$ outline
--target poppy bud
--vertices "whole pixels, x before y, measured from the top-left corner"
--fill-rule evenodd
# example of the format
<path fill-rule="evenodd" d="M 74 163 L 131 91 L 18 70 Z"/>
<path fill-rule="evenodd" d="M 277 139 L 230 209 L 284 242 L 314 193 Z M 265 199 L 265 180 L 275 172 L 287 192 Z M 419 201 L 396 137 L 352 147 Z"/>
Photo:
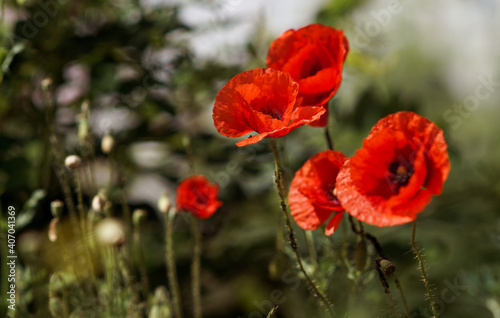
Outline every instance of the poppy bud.
<path fill-rule="evenodd" d="M 172 206 L 169 198 L 167 193 L 165 192 L 160 198 L 158 202 L 158 208 L 160 212 L 167 214 Z"/>
<path fill-rule="evenodd" d="M 92 201 L 92 209 L 97 212 L 102 212 L 105 206 L 107 199 L 105 193 L 106 192 L 102 189 L 97 193 L 99 194 L 95 195 Z"/>
<path fill-rule="evenodd" d="M 140 209 L 136 209 L 133 213 L 132 219 L 134 227 L 141 228 L 144 224 L 147 218 L 148 213 L 147 212 L 146 210 Z"/>
<path fill-rule="evenodd" d="M 57 225 L 59 221 L 59 219 L 57 218 L 53 218 L 50 223 L 49 227 L 48 236 L 50 241 L 53 242 L 57 241 Z"/>
<path fill-rule="evenodd" d="M 111 218 L 106 218 L 99 222 L 96 226 L 95 230 L 96 236 L 99 242 L 105 245 L 112 246 L 121 246 L 124 242 L 125 234 L 125 230 L 123 224 L 119 220 Z"/>
<path fill-rule="evenodd" d="M 51 202 L 51 212 L 53 217 L 56 218 L 61 218 L 61 217 L 63 213 L 64 204 L 62 201 L 58 200 L 55 200 Z"/>
<path fill-rule="evenodd" d="M 366 266 L 367 256 L 367 250 L 366 243 L 364 239 L 362 239 L 357 243 L 355 251 L 355 267 L 358 271 L 362 271 L 364 270 Z"/>
<path fill-rule="evenodd" d="M 390 261 L 386 259 L 383 259 L 379 261 L 379 263 L 380 267 L 384 274 L 384 275 L 388 276 L 394 273 L 396 269 L 395 265 Z"/>
<path fill-rule="evenodd" d="M 115 144 L 115 140 L 114 140 L 113 136 L 109 135 L 104 136 L 101 142 L 101 149 L 104 154 L 108 154 L 112 152 L 114 148 Z"/>
<path fill-rule="evenodd" d="M 79 168 L 81 164 L 81 159 L 79 156 L 75 155 L 71 155 L 67 157 L 66 156 L 65 163 L 66 168 L 70 169 L 71 170 L 75 170 Z"/>
<path fill-rule="evenodd" d="M 50 89 L 52 85 L 52 79 L 47 77 L 48 78 L 44 78 L 41 82 L 41 87 L 44 92 L 48 92 Z"/>
<path fill-rule="evenodd" d="M 149 317 L 152 318 L 171 318 L 171 312 L 169 306 L 168 297 L 168 293 L 165 287 L 161 286 L 156 289 L 154 294 L 153 305 L 151 309 Z"/>

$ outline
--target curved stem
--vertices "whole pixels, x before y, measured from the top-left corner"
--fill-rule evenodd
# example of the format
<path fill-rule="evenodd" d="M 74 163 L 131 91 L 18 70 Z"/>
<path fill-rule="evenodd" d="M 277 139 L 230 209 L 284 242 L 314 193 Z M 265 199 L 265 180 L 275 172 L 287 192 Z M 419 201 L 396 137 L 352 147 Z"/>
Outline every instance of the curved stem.
<path fill-rule="evenodd" d="M 182 318 L 181 304 L 179 288 L 177 280 L 177 275 L 175 263 L 175 258 L 173 248 L 173 224 L 175 216 L 173 211 L 171 210 L 165 216 L 166 220 L 165 221 L 166 227 L 165 231 L 166 233 L 166 253 L 167 273 L 169 284 L 170 289 L 172 294 L 172 300 L 174 312 L 176 318 Z"/>
<path fill-rule="evenodd" d="M 333 317 L 335 316 L 332 309 L 332 304 L 324 295 L 318 288 L 311 279 L 305 270 L 303 266 L 302 261 L 297 249 L 297 243 L 294 234 L 290 218 L 285 201 L 285 197 L 284 186 L 282 183 L 282 177 L 281 179 L 282 170 L 279 161 L 279 155 L 275 143 L 275 142 L 272 138 L 270 142 L 274 157 L 275 161 L 276 185 L 282 211 L 284 213 L 287 227 L 288 227 L 290 243 L 293 251 L 296 257 L 300 270 L 313 291 L 326 306 L 331 316 Z"/>
<path fill-rule="evenodd" d="M 191 217 L 192 230 L 194 237 L 194 249 L 192 265 L 191 272 L 192 270 L 192 288 L 193 306 L 193 310 L 194 318 L 201 318 L 202 316 L 201 304 L 200 285 L 200 273 L 201 251 L 201 232 L 199 228 L 199 220 L 195 217 Z"/>
<path fill-rule="evenodd" d="M 376 237 L 368 232 L 364 232 L 361 222 L 359 222 L 360 229 L 358 230 L 355 225 L 353 217 L 349 214 L 349 221 L 351 225 L 352 231 L 357 234 L 364 233 L 364 237 L 370 241 L 375 249 L 378 255 L 382 258 L 387 259 L 383 250 Z M 391 275 L 394 276 L 394 280 L 396 284 L 402 300 L 407 316 L 410 317 L 410 314 L 407 302 L 400 282 L 398 278 L 396 272 Z"/>
<path fill-rule="evenodd" d="M 423 280 L 430 303 L 432 312 L 434 318 L 438 317 L 437 311 L 435 307 L 435 304 L 433 298 L 428 281 L 424 263 L 420 251 L 415 242 L 416 230 L 416 219 L 413 224 L 412 236 L 411 243 L 412 249 L 416 256 L 419 262 L 419 266 L 422 273 L 422 276 Z"/>

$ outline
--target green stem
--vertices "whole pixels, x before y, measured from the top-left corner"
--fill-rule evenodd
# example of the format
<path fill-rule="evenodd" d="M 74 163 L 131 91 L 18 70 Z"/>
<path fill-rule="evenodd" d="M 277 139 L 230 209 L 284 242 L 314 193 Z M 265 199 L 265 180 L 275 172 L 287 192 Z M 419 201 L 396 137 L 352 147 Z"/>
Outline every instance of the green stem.
<path fill-rule="evenodd" d="M 166 236 L 166 252 L 167 274 L 169 282 L 169 286 L 172 294 L 172 301 L 176 318 L 182 318 L 181 304 L 180 293 L 178 284 L 177 280 L 177 276 L 173 246 L 173 224 L 175 216 L 174 211 L 170 210 L 165 217 L 166 229 L 165 228 Z"/>
<path fill-rule="evenodd" d="M 79 176 L 79 172 L 78 170 L 74 172 L 75 174 L 76 189 L 78 202 L 78 208 L 80 217 L 80 221 L 81 233 L 82 237 L 88 264 L 92 280 L 94 280 L 95 276 L 93 264 L 88 240 L 88 236 L 86 226 L 86 213 L 83 202 L 83 198 L 81 186 L 81 181 Z"/>
<path fill-rule="evenodd" d="M 435 305 L 428 281 L 424 263 L 421 253 L 415 242 L 416 232 L 416 219 L 413 224 L 413 226 L 411 242 L 412 249 L 416 256 L 418 260 L 420 269 L 422 273 L 422 276 L 423 280 L 430 303 L 432 312 L 434 318 L 438 317 L 437 311 L 435 307 Z"/>
<path fill-rule="evenodd" d="M 329 130 L 327 125 L 325 128 L 325 136 L 327 143 L 328 147 L 330 150 L 334 150 L 334 143 Z"/>
<path fill-rule="evenodd" d="M 289 233 L 290 243 L 293 251 L 296 257 L 300 270 L 303 274 L 306 280 L 309 284 L 314 294 L 318 296 L 321 301 L 327 308 L 331 316 L 333 317 L 335 316 L 332 309 L 332 304 L 324 295 L 313 282 L 305 270 L 300 256 L 297 249 L 297 245 L 292 226 L 289 214 L 288 215 L 287 206 L 285 200 L 284 186 L 282 183 L 282 169 L 279 162 L 279 155 L 275 143 L 275 142 L 272 138 L 270 142 L 274 157 L 275 161 L 276 185 L 282 211 L 284 213 Z"/>
<path fill-rule="evenodd" d="M 202 316 L 201 304 L 200 285 L 200 273 L 201 251 L 201 247 L 202 241 L 201 232 L 199 228 L 199 220 L 195 217 L 191 217 L 191 222 L 194 239 L 194 249 L 192 265 L 191 272 L 192 270 L 192 286 L 193 308 L 194 318 L 201 318 Z"/>
<path fill-rule="evenodd" d="M 400 282 L 396 273 L 393 273 L 394 279 L 395 282 L 400 294 L 405 310 L 405 312 L 408 317 L 408 318 L 412 318 L 411 317 L 406 299 Z"/>
<path fill-rule="evenodd" d="M 309 254 L 310 261 L 314 268 L 314 270 L 316 270 L 320 267 L 318 265 L 316 252 L 314 246 L 314 238 L 312 232 L 313 231 L 308 231 L 304 230 Z"/>
<path fill-rule="evenodd" d="M 144 256 L 141 231 L 140 227 L 135 227 L 134 232 L 135 249 L 138 257 L 138 265 L 140 277 L 140 281 L 142 286 L 142 291 L 143 299 L 147 302 L 149 298 L 150 291 L 149 286 L 149 282 L 147 273 L 147 269 Z M 145 309 L 149 312 L 149 307 Z"/>

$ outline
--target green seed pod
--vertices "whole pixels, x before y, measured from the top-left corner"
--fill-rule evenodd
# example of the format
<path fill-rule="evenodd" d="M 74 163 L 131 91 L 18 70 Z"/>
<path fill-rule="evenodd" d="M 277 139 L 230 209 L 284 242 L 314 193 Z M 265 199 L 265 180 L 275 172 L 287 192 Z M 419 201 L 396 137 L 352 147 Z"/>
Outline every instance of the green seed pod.
<path fill-rule="evenodd" d="M 51 212 L 53 217 L 56 218 L 61 218 L 63 213 L 64 204 L 62 201 L 58 200 L 55 200 L 51 202 Z"/>
<path fill-rule="evenodd" d="M 358 271 L 362 271 L 364 270 L 366 266 L 367 256 L 367 250 L 366 243 L 363 237 L 358 242 L 356 246 L 355 253 L 355 267 Z"/>

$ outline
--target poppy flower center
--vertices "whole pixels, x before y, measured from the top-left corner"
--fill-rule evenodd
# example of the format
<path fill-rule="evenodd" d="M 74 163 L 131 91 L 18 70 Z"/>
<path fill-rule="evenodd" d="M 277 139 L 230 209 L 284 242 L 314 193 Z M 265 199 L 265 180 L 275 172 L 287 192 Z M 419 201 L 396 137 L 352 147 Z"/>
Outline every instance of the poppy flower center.
<path fill-rule="evenodd" d="M 317 59 L 312 59 L 314 60 L 309 60 L 304 63 L 301 69 L 300 76 L 301 78 L 305 78 L 313 76 L 317 73 L 323 68 L 320 63 Z"/>
<path fill-rule="evenodd" d="M 390 173 L 389 178 L 393 192 L 398 193 L 401 186 L 406 186 L 409 182 L 409 180 L 414 171 L 412 166 L 409 164 L 403 164 L 397 161 L 390 164 L 388 169 Z"/>
<path fill-rule="evenodd" d="M 331 186 L 327 191 L 325 188 L 325 195 L 328 199 L 328 200 L 334 204 L 339 205 L 340 205 L 340 202 L 337 197 L 337 191 L 335 187 L 333 186 Z"/>
<path fill-rule="evenodd" d="M 278 109 L 267 106 L 259 111 L 262 113 L 268 115 L 275 119 L 281 120 L 282 119 L 282 115 L 281 112 L 278 111 Z"/>
<path fill-rule="evenodd" d="M 196 201 L 196 205 L 203 206 L 207 204 L 209 200 L 209 198 L 207 194 L 203 193 L 199 193 L 195 198 Z"/>

